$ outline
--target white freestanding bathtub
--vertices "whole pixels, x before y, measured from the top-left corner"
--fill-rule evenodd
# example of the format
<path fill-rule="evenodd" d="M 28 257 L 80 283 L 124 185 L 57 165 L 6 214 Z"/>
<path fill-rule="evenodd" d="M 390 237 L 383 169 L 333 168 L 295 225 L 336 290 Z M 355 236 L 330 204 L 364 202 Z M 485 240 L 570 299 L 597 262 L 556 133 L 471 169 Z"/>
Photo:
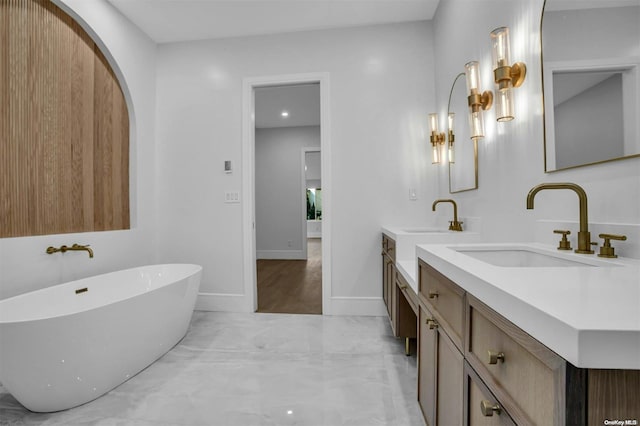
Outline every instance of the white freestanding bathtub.
<path fill-rule="evenodd" d="M 168 264 L 141 267 L 105 274 L 58 285 L 0 301 L 0 383 L 27 409 L 37 412 L 49 412 L 67 409 L 95 399 L 132 377 L 163 355 L 184 337 L 191 319 L 200 283 L 202 266 L 186 264 Z"/>

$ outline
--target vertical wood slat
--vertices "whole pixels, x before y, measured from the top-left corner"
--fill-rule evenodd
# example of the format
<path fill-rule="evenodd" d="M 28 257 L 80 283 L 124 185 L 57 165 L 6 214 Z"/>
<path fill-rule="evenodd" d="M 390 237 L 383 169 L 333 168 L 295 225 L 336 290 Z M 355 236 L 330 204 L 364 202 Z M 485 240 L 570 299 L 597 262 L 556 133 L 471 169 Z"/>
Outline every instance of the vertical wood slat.
<path fill-rule="evenodd" d="M 129 126 L 126 103 L 116 77 L 105 58 L 90 38 L 77 23 L 48 0 L 1 0 L 0 5 L 0 238 L 7 237 L 129 228 L 129 178 L 128 174 Z"/>

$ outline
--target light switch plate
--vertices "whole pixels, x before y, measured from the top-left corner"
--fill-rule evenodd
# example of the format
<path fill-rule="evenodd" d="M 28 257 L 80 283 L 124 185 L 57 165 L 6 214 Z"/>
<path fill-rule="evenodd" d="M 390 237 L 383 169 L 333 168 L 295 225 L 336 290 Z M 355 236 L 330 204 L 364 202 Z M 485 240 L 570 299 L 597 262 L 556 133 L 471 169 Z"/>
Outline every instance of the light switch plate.
<path fill-rule="evenodd" d="M 225 191 L 225 195 L 224 202 L 227 203 L 238 203 L 240 202 L 240 198 L 239 191 Z"/>

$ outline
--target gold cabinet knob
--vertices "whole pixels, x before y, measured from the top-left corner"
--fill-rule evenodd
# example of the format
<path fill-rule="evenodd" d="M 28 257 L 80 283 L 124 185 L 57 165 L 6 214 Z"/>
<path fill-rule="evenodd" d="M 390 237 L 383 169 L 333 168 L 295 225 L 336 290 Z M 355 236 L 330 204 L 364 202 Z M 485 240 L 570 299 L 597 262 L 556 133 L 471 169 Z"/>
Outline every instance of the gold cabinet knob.
<path fill-rule="evenodd" d="M 407 285 L 405 284 L 400 284 L 399 287 L 402 291 L 403 290 L 407 288 Z"/>
<path fill-rule="evenodd" d="M 570 250 L 572 249 L 569 241 L 566 236 L 571 234 L 572 233 L 568 230 L 554 230 L 553 232 L 557 234 L 562 234 L 562 238 L 559 242 L 559 246 L 556 248 L 559 250 Z"/>
<path fill-rule="evenodd" d="M 499 404 L 495 403 L 495 404 L 487 400 L 482 400 L 480 404 L 481 406 L 481 411 L 484 417 L 491 417 L 495 413 L 499 416 L 501 412 L 501 408 Z"/>
<path fill-rule="evenodd" d="M 615 249 L 611 245 L 611 240 L 626 241 L 627 237 L 624 235 L 606 234 L 602 233 L 604 234 L 599 234 L 599 238 L 603 238 L 604 242 L 600 250 L 599 257 L 611 258 L 615 258 L 619 257 L 615 254 Z"/>
<path fill-rule="evenodd" d="M 502 352 L 497 352 L 489 350 L 488 351 L 488 363 L 493 365 L 497 364 L 499 359 L 502 362 L 506 361 L 505 360 L 505 354 Z"/>
<path fill-rule="evenodd" d="M 429 329 L 434 329 L 438 327 L 438 324 L 436 320 L 432 318 L 426 320 L 426 323 Z"/>
<path fill-rule="evenodd" d="M 434 299 L 438 298 L 439 295 L 438 292 L 434 291 L 432 291 L 428 293 L 428 298 L 430 299 Z"/>

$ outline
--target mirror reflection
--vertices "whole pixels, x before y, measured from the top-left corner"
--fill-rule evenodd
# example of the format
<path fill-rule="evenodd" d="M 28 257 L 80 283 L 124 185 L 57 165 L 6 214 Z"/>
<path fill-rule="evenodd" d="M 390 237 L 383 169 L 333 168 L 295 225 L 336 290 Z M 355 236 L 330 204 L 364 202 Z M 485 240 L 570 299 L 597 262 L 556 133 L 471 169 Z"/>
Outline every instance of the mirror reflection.
<path fill-rule="evenodd" d="M 449 164 L 449 192 L 454 193 L 478 189 L 478 180 L 477 141 L 471 138 L 470 126 L 468 118 L 468 108 L 465 77 L 465 73 L 460 73 L 454 80 L 450 93 L 448 105 L 448 114 L 455 113 L 455 127 L 454 131 L 455 137 L 453 148 L 455 162 Z"/>
<path fill-rule="evenodd" d="M 640 112 L 640 0 L 571 0 L 546 0 L 542 17 L 543 87 L 545 119 L 545 171 L 549 172 L 640 155 L 640 124 L 637 118 Z"/>

